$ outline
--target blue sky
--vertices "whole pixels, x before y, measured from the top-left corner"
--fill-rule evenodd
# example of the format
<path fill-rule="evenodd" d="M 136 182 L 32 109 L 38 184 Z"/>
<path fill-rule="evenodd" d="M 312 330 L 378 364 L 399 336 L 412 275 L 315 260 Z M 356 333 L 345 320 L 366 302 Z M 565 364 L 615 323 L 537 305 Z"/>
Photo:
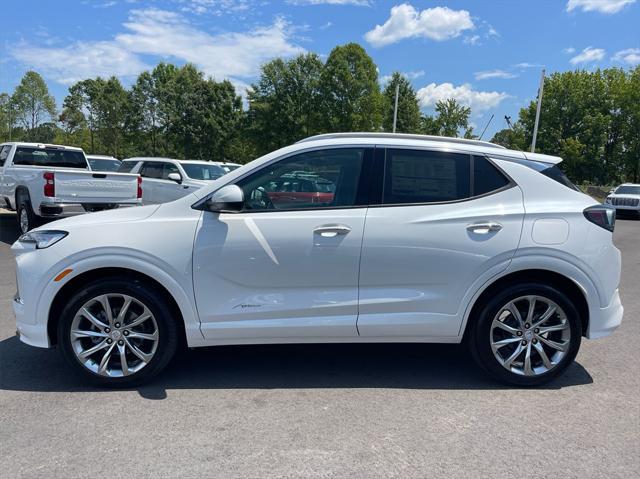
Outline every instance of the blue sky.
<path fill-rule="evenodd" d="M 116 75 L 129 85 L 138 73 L 163 60 L 181 64 L 190 61 L 218 80 L 228 77 L 241 90 L 256 79 L 261 64 L 277 56 L 287 57 L 309 50 L 325 57 L 335 45 L 355 41 L 363 45 L 379 67 L 381 80 L 396 70 L 407 73 L 418 93 L 423 110 L 429 112 L 438 99 L 454 97 L 473 108 L 472 120 L 478 134 L 492 113 L 496 115 L 485 137 L 505 126 L 504 114 L 517 118 L 518 109 L 535 97 L 542 67 L 548 72 L 614 66 L 629 68 L 640 63 L 640 0 L 518 0 L 388 1 L 366 0 L 290 0 L 281 2 L 260 0 L 117 0 L 71 1 L 24 0 L 6 2 L 2 9 L 3 27 L 0 33 L 0 90 L 11 93 L 25 71 L 33 68 L 45 77 L 60 106 L 70 83 L 88 77 Z"/>

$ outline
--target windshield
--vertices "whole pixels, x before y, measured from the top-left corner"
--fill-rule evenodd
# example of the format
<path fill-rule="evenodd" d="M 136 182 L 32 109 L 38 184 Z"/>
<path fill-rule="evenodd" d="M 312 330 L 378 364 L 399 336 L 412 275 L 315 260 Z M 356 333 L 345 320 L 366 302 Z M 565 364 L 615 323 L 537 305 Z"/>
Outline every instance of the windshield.
<path fill-rule="evenodd" d="M 224 175 L 227 171 L 216 165 L 194 164 L 182 163 L 182 167 L 189 178 L 199 180 L 214 180 Z"/>
<path fill-rule="evenodd" d="M 614 193 L 617 194 L 623 194 L 640 195 L 640 185 L 622 185 L 617 188 Z"/>
<path fill-rule="evenodd" d="M 111 159 L 100 159 L 88 158 L 88 161 L 93 171 L 111 171 L 116 172 L 120 167 L 121 162 L 119 160 Z"/>
<path fill-rule="evenodd" d="M 87 162 L 83 152 L 78 150 L 68 150 L 63 148 L 53 147 L 18 147 L 13 160 L 14 165 L 23 165 L 45 167 L 57 167 L 78 168 L 87 169 Z"/>

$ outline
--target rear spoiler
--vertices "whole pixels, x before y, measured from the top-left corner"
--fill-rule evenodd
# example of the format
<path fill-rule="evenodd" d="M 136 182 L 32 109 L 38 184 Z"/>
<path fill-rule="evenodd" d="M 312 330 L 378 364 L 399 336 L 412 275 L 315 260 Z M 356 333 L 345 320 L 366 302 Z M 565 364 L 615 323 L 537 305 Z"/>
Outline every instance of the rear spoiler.
<path fill-rule="evenodd" d="M 543 154 L 537 153 L 526 152 L 522 152 L 527 160 L 535 161 L 545 163 L 556 165 L 563 161 L 561 157 Z"/>

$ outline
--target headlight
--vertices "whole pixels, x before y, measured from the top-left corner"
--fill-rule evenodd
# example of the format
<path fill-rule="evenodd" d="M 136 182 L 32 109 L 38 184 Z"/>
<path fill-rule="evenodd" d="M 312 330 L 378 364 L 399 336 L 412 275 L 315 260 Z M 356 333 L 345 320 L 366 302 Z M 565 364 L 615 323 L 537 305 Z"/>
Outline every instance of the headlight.
<path fill-rule="evenodd" d="M 52 230 L 44 230 L 42 231 L 34 231 L 23 234 L 19 237 L 18 241 L 22 243 L 28 243 L 35 244 L 37 249 L 42 249 L 47 248 L 56 243 L 68 235 L 69 232 Z"/>
<path fill-rule="evenodd" d="M 605 199 L 605 203 L 611 203 L 611 199 L 610 197 L 606 197 Z"/>

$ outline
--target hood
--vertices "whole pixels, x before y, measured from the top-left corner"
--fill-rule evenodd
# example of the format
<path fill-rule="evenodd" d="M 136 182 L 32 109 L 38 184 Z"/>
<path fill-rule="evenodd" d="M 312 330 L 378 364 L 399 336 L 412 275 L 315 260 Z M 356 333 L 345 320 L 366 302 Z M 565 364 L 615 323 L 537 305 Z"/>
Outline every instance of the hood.
<path fill-rule="evenodd" d="M 607 198 L 623 198 L 634 199 L 638 199 L 640 198 L 640 194 L 621 194 L 611 193 L 607 195 Z"/>
<path fill-rule="evenodd" d="M 84 214 L 58 220 L 35 229 L 40 230 L 64 229 L 70 227 L 92 225 L 92 224 L 117 223 L 143 220 L 149 217 L 155 213 L 160 205 L 150 205 L 146 206 L 134 206 Z"/>

